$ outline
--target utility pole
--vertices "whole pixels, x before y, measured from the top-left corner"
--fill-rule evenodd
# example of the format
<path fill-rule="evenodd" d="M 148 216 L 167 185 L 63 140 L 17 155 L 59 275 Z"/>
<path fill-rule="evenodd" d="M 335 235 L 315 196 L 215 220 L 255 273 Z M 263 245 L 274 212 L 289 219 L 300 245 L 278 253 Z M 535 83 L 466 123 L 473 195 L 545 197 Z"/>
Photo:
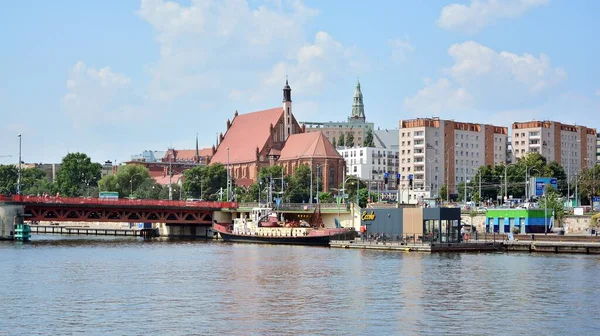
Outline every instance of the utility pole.
<path fill-rule="evenodd" d="M 316 186 L 316 202 L 318 205 L 319 201 L 319 187 L 320 169 L 320 165 L 317 165 L 317 169 Z"/>
<path fill-rule="evenodd" d="M 313 164 L 311 159 L 310 171 L 311 169 L 310 178 L 310 195 L 309 204 L 312 204 L 313 202 Z"/>
<path fill-rule="evenodd" d="M 18 171 L 17 191 L 17 195 L 19 195 L 20 196 L 22 192 L 21 188 L 22 180 L 22 165 L 21 167 L 22 161 L 21 155 L 22 141 L 22 135 L 20 134 L 18 135 L 19 139 L 19 152 Z"/>
<path fill-rule="evenodd" d="M 567 168 L 567 184 L 568 188 L 567 197 L 569 204 L 569 208 L 571 208 L 572 204 L 571 200 L 570 199 L 570 168 L 571 154 L 571 150 L 569 150 L 568 153 L 569 153 L 568 157 Z"/>
<path fill-rule="evenodd" d="M 505 185 L 505 193 L 504 197 L 506 201 L 508 200 L 507 185 L 507 169 L 508 165 L 506 165 L 505 168 L 505 177 L 504 181 Z"/>
<path fill-rule="evenodd" d="M 172 161 L 174 157 L 174 149 L 172 149 L 172 151 L 173 157 L 170 157 L 169 160 L 169 183 L 168 187 L 169 191 L 169 200 L 172 200 L 172 165 Z"/>
<path fill-rule="evenodd" d="M 576 173 L 575 176 L 575 197 L 576 205 L 574 206 L 578 207 L 579 205 L 578 185 L 578 173 Z"/>
<path fill-rule="evenodd" d="M 464 174 L 464 204 L 466 207 L 467 199 L 467 174 L 466 161 L 465 159 Z"/>
<path fill-rule="evenodd" d="M 479 192 L 478 190 L 479 196 L 479 203 L 481 204 L 482 197 L 481 184 L 481 173 L 479 173 Z"/>
<path fill-rule="evenodd" d="M 525 198 L 525 202 L 527 202 L 529 201 L 528 192 L 528 173 L 528 168 L 526 164 L 525 167 L 525 194 L 524 192 Z"/>

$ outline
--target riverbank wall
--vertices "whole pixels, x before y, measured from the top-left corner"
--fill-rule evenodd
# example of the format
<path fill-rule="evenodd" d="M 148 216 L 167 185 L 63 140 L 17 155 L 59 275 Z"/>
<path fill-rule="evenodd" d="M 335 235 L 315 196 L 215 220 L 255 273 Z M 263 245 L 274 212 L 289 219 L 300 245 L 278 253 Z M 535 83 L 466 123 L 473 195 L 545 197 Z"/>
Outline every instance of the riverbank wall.
<path fill-rule="evenodd" d="M 14 233 L 16 225 L 17 224 L 23 223 L 24 210 L 22 206 L 18 205 L 0 204 L 0 240 L 14 240 Z"/>

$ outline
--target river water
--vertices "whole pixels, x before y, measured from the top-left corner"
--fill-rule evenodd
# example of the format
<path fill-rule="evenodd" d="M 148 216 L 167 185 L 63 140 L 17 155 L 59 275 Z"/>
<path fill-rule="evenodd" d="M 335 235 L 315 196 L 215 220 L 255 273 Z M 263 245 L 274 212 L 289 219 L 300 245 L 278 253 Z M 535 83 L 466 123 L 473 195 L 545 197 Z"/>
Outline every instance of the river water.
<path fill-rule="evenodd" d="M 145 241 L 138 238 L 91 238 L 39 235 L 30 243 L 0 242 L 0 335 L 389 335 L 600 335 L 600 257 L 587 255 L 524 254 L 431 254 L 334 249 L 310 247 L 248 245 L 203 241 Z"/>

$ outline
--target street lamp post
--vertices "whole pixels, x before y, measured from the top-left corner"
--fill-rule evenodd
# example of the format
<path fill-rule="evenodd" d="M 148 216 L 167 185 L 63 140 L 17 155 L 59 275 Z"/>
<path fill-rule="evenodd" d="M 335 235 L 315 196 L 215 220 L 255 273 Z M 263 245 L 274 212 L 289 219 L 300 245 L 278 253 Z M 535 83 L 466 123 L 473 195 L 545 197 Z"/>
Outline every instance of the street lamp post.
<path fill-rule="evenodd" d="M 320 201 L 319 198 L 319 187 L 320 173 L 321 165 L 317 165 L 317 169 L 316 186 L 316 202 L 318 205 Z"/>
<path fill-rule="evenodd" d="M 227 148 L 227 200 L 229 203 L 230 199 L 230 175 L 229 158 L 230 149 L 228 146 Z"/>
<path fill-rule="evenodd" d="M 590 169 L 592 170 L 592 196 L 590 200 L 592 213 L 595 209 L 594 208 L 594 198 L 596 193 L 595 186 L 596 182 L 595 179 L 595 171 L 596 165 L 593 161 Z M 591 160 L 588 158 L 584 158 L 584 161 L 587 162 L 586 166 L 589 166 Z"/>
<path fill-rule="evenodd" d="M 433 162 L 437 162 L 438 158 L 436 157 L 432 159 L 427 159 L 428 171 L 429 186 L 430 192 L 430 197 L 433 197 L 432 192 L 433 194 L 433 179 L 431 175 L 431 163 Z"/>
<path fill-rule="evenodd" d="M 526 171 L 525 194 L 525 198 L 527 202 L 528 202 L 533 195 L 530 194 L 529 191 L 530 188 L 529 185 L 531 177 L 530 171 L 533 170 L 535 170 L 539 173 L 537 174 L 541 174 L 534 166 L 527 168 L 527 166 L 525 166 L 526 167 Z"/>
<path fill-rule="evenodd" d="M 21 191 L 22 185 L 22 165 L 21 167 L 22 161 L 21 155 L 22 141 L 22 135 L 20 134 L 18 135 L 19 141 L 19 145 L 18 172 L 17 191 L 17 195 L 21 196 L 22 190 Z"/>
<path fill-rule="evenodd" d="M 449 202 L 450 187 L 449 184 L 449 174 L 450 171 L 449 166 L 449 157 L 450 151 L 454 150 L 454 146 L 451 146 L 446 152 L 446 202 Z"/>
<path fill-rule="evenodd" d="M 508 200 L 507 185 L 507 169 L 509 165 L 505 165 L 505 171 L 504 180 L 505 186 L 504 191 L 505 193 L 504 198 L 506 202 Z"/>
<path fill-rule="evenodd" d="M 310 183 L 309 204 L 312 204 L 313 202 L 313 164 L 311 160 L 310 171 Z"/>

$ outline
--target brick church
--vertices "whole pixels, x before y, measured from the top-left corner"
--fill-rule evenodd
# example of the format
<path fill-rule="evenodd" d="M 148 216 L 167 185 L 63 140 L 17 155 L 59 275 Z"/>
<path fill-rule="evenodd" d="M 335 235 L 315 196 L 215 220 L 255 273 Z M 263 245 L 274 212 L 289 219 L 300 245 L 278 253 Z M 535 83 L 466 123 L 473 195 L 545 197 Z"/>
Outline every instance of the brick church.
<path fill-rule="evenodd" d="M 256 182 L 261 168 L 274 165 L 282 165 L 287 176 L 293 174 L 295 168 L 302 164 L 308 164 L 315 176 L 319 173 L 325 192 L 337 187 L 343 182 L 345 165 L 344 160 L 322 132 L 316 132 L 306 133 L 304 127 L 300 126 L 292 111 L 291 89 L 287 80 L 283 90 L 283 106 L 265 110 L 243 114 L 235 112 L 233 120 L 227 120 L 227 129 L 224 135 L 220 133 L 218 146 L 213 148 L 213 153 L 210 163 L 219 163 L 229 166 L 232 176 L 238 186 L 247 186 Z"/>

